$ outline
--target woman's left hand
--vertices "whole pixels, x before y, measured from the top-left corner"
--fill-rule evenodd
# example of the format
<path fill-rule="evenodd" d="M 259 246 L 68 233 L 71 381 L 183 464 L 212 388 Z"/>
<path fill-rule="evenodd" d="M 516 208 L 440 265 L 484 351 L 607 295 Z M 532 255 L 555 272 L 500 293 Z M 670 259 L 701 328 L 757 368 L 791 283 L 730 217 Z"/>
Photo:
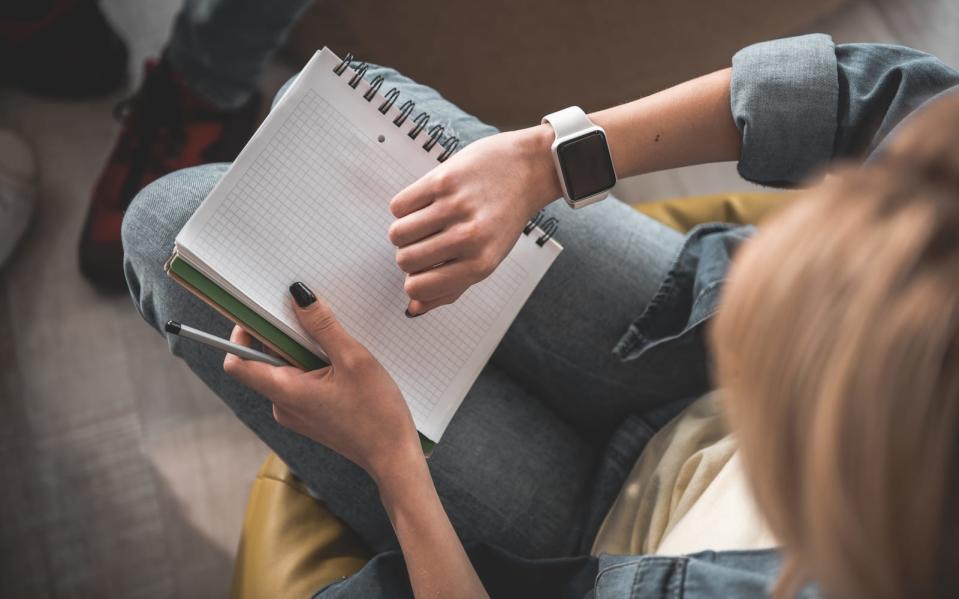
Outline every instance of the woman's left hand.
<path fill-rule="evenodd" d="M 390 209 L 397 218 L 388 231 L 389 239 L 397 247 L 396 262 L 407 275 L 404 289 L 411 300 L 407 310 L 408 315 L 419 315 L 439 306 L 454 302 L 467 288 L 489 276 L 512 249 L 529 219 L 539 209 L 562 195 L 553 164 L 550 149 L 552 130 L 544 125 L 523 130 L 496 134 L 473 143 L 396 195 L 390 202 Z"/>

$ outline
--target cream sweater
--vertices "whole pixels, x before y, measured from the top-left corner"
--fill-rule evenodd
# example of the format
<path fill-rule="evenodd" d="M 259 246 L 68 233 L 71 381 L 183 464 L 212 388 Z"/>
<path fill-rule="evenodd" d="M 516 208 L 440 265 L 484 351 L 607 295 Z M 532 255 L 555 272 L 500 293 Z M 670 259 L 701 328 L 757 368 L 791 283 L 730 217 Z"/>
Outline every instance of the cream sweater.
<path fill-rule="evenodd" d="M 658 432 L 650 441 L 633 468 L 594 541 L 592 553 L 677 555 L 706 550 L 759 549 L 773 547 L 776 543 L 764 524 L 752 499 L 734 440 L 722 420 L 720 395 L 712 393 L 696 401 Z"/>

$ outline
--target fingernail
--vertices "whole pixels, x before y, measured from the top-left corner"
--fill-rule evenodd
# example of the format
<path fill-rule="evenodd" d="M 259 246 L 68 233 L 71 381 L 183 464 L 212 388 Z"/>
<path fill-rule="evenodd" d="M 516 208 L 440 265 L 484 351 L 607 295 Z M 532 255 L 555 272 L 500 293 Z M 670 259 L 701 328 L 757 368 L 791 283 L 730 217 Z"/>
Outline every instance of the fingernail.
<path fill-rule="evenodd" d="M 409 309 L 408 308 L 405 310 L 405 314 L 407 318 L 414 318 L 420 315 L 411 313 Z"/>
<path fill-rule="evenodd" d="M 294 282 L 289 288 L 290 293 L 299 307 L 304 308 L 312 304 L 316 301 L 316 298 L 312 291 L 302 282 Z"/>

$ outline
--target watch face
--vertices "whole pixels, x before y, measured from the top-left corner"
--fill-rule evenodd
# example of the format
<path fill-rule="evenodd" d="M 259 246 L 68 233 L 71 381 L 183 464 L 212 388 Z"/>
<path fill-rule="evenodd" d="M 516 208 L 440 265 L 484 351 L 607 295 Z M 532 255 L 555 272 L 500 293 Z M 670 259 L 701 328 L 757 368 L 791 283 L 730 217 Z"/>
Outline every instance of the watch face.
<path fill-rule="evenodd" d="M 616 177 L 609 153 L 605 135 L 602 131 L 592 131 L 580 137 L 561 143 L 557 148 L 557 154 L 565 181 L 568 194 L 574 202 L 613 188 L 616 182 Z"/>

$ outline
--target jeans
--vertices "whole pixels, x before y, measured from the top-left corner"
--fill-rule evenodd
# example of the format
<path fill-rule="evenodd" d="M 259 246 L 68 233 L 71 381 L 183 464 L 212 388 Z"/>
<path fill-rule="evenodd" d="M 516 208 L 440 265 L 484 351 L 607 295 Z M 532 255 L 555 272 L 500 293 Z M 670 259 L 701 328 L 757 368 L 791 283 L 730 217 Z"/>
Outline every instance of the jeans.
<path fill-rule="evenodd" d="M 683 236 L 613 199 L 573 214 L 559 201 L 546 209 L 563 220 L 558 237 L 565 248 L 526 304 L 463 402 L 429 461 L 436 487 L 456 530 L 465 541 L 488 542 L 527 557 L 570 555 L 587 547 L 648 434 L 672 413 L 656 412 L 652 423 L 636 416 L 666 402 L 639 372 L 613 355 L 611 350 L 629 323 L 648 304 L 680 247 Z M 377 552 L 398 546 L 371 479 L 362 470 L 330 450 L 275 423 L 269 402 L 223 373 L 221 352 L 171 335 L 168 345 L 228 406 L 304 480 L 308 487 Z M 157 331 L 171 318 L 226 337 L 233 325 L 165 275 L 162 268 L 176 235 L 229 165 L 216 164 L 184 169 L 161 178 L 141 191 L 131 204 L 122 226 L 126 276 L 134 303 L 145 320 Z M 384 90 L 395 86 L 467 144 L 496 130 L 461 111 L 433 90 L 413 82 L 390 69 L 375 67 L 366 76 L 384 75 Z M 640 443 L 621 438 L 624 421 L 645 436 Z M 598 477 L 610 480 L 597 493 Z"/>
<path fill-rule="evenodd" d="M 166 51 L 168 60 L 194 92 L 224 109 L 235 108 L 241 105 L 254 93 L 259 76 L 300 15 L 310 3 L 310 0 L 186 0 L 176 18 Z"/>

